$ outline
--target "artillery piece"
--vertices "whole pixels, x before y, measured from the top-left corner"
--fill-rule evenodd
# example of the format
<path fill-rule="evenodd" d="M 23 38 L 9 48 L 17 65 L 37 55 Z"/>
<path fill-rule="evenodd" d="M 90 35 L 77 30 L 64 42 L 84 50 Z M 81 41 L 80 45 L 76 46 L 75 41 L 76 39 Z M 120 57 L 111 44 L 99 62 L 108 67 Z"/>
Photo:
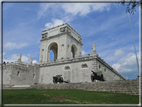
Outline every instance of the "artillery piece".
<path fill-rule="evenodd" d="M 103 76 L 102 71 L 94 72 L 93 70 L 91 76 L 91 81 L 94 82 L 96 80 L 105 81 L 105 80 Z"/>
<path fill-rule="evenodd" d="M 56 84 L 57 82 L 62 83 L 64 82 L 62 77 L 61 76 L 63 75 L 55 75 L 57 76 L 53 76 L 53 83 Z"/>
<path fill-rule="evenodd" d="M 61 83 L 66 82 L 64 83 L 69 83 L 69 81 L 64 81 L 62 77 L 61 76 L 63 75 L 55 75 L 57 76 L 53 76 L 53 83 L 56 84 L 57 82 Z"/>

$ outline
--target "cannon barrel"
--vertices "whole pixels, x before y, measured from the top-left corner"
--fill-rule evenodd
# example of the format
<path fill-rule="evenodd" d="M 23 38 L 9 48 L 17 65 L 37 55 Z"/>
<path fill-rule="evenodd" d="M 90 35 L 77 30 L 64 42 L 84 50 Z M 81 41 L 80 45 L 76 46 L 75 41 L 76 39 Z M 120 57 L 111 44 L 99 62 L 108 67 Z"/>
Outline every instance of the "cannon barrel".
<path fill-rule="evenodd" d="M 94 75 L 96 76 L 97 74 L 93 71 L 91 70 Z"/>

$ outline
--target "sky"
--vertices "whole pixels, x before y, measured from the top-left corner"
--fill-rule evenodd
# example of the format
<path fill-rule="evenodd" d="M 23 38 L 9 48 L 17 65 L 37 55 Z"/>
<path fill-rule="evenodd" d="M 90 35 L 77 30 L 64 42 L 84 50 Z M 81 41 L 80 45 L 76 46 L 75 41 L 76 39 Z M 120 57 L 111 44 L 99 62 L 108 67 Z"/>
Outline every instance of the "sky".
<path fill-rule="evenodd" d="M 130 79 L 136 79 L 138 75 L 138 70 L 137 66 L 135 53 L 130 26 L 128 15 L 125 11 L 127 6 L 118 5 L 118 3 L 3 3 L 3 61 L 8 62 L 14 62 L 18 59 L 19 53 L 22 53 L 22 62 L 29 63 L 31 57 L 33 57 L 33 63 L 39 63 L 40 47 L 40 42 L 42 31 L 64 23 L 67 23 L 75 30 L 81 35 L 83 44 L 82 49 L 82 53 L 84 57 L 84 55 L 92 53 L 92 46 L 95 42 L 97 54 L 115 69 L 124 77 Z M 134 15 L 130 15 L 131 22 L 138 58 L 140 53 L 139 46 L 139 8 L 138 6 Z"/>

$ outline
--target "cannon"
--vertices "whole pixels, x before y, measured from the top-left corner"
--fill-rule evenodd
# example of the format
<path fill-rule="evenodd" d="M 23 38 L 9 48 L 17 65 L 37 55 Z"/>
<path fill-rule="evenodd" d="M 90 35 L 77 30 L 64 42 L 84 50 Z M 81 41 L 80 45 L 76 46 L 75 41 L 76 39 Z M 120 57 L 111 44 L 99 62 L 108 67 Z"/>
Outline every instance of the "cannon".
<path fill-rule="evenodd" d="M 62 77 L 61 76 L 63 75 L 55 75 L 57 76 L 53 76 L 53 83 L 56 84 L 57 82 L 62 83 L 64 82 Z"/>
<path fill-rule="evenodd" d="M 102 71 L 95 72 L 91 70 L 92 72 L 91 77 L 91 81 L 94 82 L 96 80 L 105 81 L 104 77 L 103 76 Z"/>
<path fill-rule="evenodd" d="M 62 77 L 62 75 L 55 75 L 57 76 L 53 76 L 53 83 L 56 84 L 57 82 L 61 83 L 66 82 L 64 83 L 69 83 L 69 81 L 64 81 Z"/>

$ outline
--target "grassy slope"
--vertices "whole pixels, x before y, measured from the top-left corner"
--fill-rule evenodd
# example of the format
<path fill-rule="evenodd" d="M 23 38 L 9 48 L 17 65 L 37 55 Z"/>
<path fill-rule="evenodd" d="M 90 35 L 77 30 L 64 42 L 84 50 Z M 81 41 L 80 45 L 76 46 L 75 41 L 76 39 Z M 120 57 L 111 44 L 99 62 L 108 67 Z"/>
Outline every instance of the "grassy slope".
<path fill-rule="evenodd" d="M 3 104 L 138 104 L 139 102 L 139 96 L 137 95 L 132 95 L 116 93 L 104 92 L 87 91 L 79 90 L 53 90 L 35 89 L 26 89 L 22 90 L 3 90 Z"/>

